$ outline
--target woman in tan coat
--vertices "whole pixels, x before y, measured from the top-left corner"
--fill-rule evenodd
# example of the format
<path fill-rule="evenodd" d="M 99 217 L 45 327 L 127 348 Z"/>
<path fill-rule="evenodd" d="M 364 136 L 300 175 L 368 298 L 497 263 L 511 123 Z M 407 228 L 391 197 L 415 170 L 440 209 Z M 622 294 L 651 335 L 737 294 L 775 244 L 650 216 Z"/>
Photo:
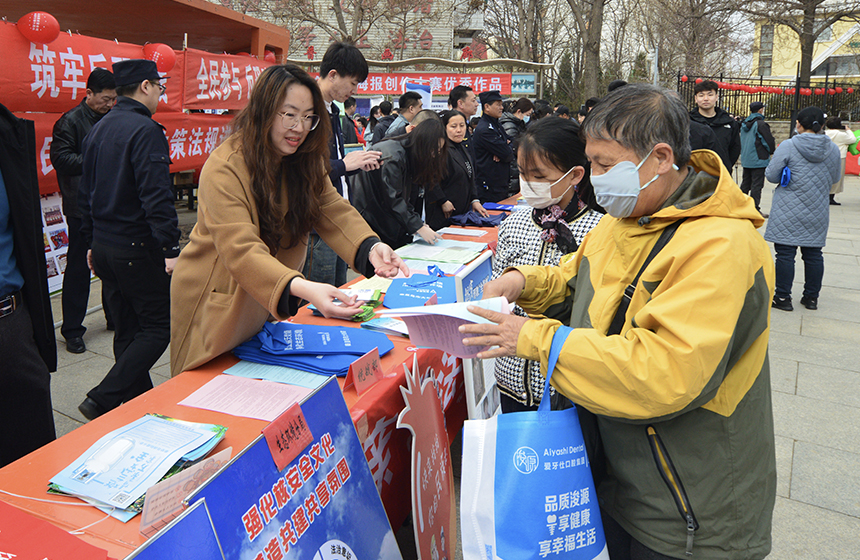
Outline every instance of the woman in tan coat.
<path fill-rule="evenodd" d="M 301 299 L 313 303 L 326 317 L 351 317 L 361 309 L 334 286 L 307 281 L 299 272 L 304 264 L 308 234 L 313 228 L 335 252 L 361 274 L 393 277 L 400 269 L 409 272 L 390 247 L 382 243 L 351 205 L 332 187 L 328 175 L 330 124 L 327 110 L 316 82 L 297 66 L 285 65 L 267 68 L 256 82 L 248 104 L 234 121 L 235 132 L 209 156 L 200 176 L 198 220 L 173 272 L 171 291 L 171 372 L 173 376 L 203 364 L 254 336 L 271 316 L 282 321 L 295 313 Z M 336 298 L 346 302 L 343 307 L 334 304 Z"/>

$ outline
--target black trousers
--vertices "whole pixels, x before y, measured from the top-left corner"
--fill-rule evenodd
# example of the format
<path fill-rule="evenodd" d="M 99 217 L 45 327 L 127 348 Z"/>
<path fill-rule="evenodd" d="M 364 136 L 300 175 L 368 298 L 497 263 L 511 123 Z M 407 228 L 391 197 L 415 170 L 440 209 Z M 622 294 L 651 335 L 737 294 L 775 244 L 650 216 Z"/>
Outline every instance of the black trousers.
<path fill-rule="evenodd" d="M 38 351 L 34 338 L 31 320 L 26 304 L 22 304 L 12 313 L 0 319 L 0 467 L 5 466 L 55 439 L 55 430 L 50 389 L 50 374 Z"/>
<path fill-rule="evenodd" d="M 86 314 L 91 282 L 90 271 L 87 264 L 86 255 L 88 248 L 86 242 L 80 232 L 81 218 L 66 215 L 69 243 L 67 254 L 67 263 L 64 275 L 61 299 L 63 319 L 61 334 L 66 339 L 81 337 L 85 334 L 86 328 L 82 324 Z M 108 326 L 112 324 L 103 291 L 102 296 L 103 307 Z"/>
<path fill-rule="evenodd" d="M 760 211 L 761 195 L 765 178 L 765 172 L 766 168 L 748 168 L 744 167 L 742 182 L 740 186 L 742 192 L 751 196 L 754 200 L 756 209 Z"/>
<path fill-rule="evenodd" d="M 674 560 L 674 557 L 670 557 L 656 552 L 646 547 L 635 539 L 612 518 L 601 510 L 601 515 L 609 556 L 613 560 Z M 684 558 L 683 550 L 678 558 Z"/>
<path fill-rule="evenodd" d="M 89 392 L 88 396 L 106 410 L 110 410 L 154 387 L 148 372 L 168 346 L 170 338 L 170 278 L 165 271 L 165 264 L 161 249 L 150 250 L 137 247 L 117 247 L 94 242 L 92 247 L 94 267 L 103 284 L 103 292 L 110 308 L 115 327 L 114 340 L 114 353 L 116 362 L 101 383 Z"/>

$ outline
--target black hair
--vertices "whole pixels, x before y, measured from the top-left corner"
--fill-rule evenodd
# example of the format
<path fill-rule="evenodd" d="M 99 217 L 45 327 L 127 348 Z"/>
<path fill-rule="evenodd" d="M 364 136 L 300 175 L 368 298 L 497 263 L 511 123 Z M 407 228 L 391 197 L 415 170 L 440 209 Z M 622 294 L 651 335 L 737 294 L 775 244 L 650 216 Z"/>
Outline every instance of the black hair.
<path fill-rule="evenodd" d="M 563 172 L 578 166 L 585 168 L 585 173 L 577 188 L 577 194 L 580 200 L 592 209 L 603 211 L 597 202 L 590 180 L 590 166 L 585 151 L 585 143 L 580 134 L 580 126 L 576 121 L 565 119 L 543 119 L 528 128 L 519 138 L 518 158 L 525 163 L 523 169 L 534 165 L 537 159 L 542 159 Z"/>
<path fill-rule="evenodd" d="M 705 80 L 701 82 L 694 85 L 694 94 L 706 91 L 712 91 L 717 92 L 719 91 L 719 87 L 717 83 L 713 81 L 709 80 Z"/>
<path fill-rule="evenodd" d="M 408 155 L 413 183 L 422 186 L 431 186 L 439 183 L 447 171 L 447 134 L 441 119 L 437 118 L 428 118 L 416 126 L 403 140 L 403 145 Z M 444 140 L 440 149 L 440 140 Z"/>
<path fill-rule="evenodd" d="M 845 126 L 842 124 L 842 120 L 839 116 L 834 116 L 826 119 L 826 128 L 832 130 L 844 130 Z"/>
<path fill-rule="evenodd" d="M 378 119 L 373 114 L 380 110 L 379 106 L 372 106 L 369 115 L 369 124 L 373 127 L 375 127 L 378 121 Z"/>
<path fill-rule="evenodd" d="M 422 99 L 421 95 L 414 91 L 408 91 L 400 96 L 398 103 L 400 111 L 404 110 L 409 109 L 418 104 Z"/>
<path fill-rule="evenodd" d="M 555 110 L 555 114 L 559 116 L 562 115 L 570 115 L 570 111 L 568 107 L 566 105 L 560 104 L 559 104 Z"/>
<path fill-rule="evenodd" d="M 364 56 L 358 48 L 352 44 L 341 42 L 335 42 L 330 45 L 322 59 L 320 66 L 320 79 L 328 76 L 331 70 L 335 70 L 341 77 L 354 77 L 360 82 L 366 81 L 369 71 L 367 62 Z"/>
<path fill-rule="evenodd" d="M 344 107 L 344 109 L 355 107 L 357 103 L 356 99 L 354 97 L 350 96 L 350 97 L 346 99 L 343 103 Z"/>
<path fill-rule="evenodd" d="M 116 87 L 116 92 L 117 96 L 122 96 L 129 97 L 133 95 L 138 89 L 143 82 L 144 81 L 140 81 L 135 83 Z"/>
<path fill-rule="evenodd" d="M 513 113 L 514 111 L 513 109 L 514 101 L 510 99 L 508 99 L 503 101 L 503 112 L 509 113 Z"/>
<path fill-rule="evenodd" d="M 386 100 L 381 102 L 379 106 L 380 111 L 383 116 L 387 116 L 391 114 L 393 106 L 391 102 Z"/>
<path fill-rule="evenodd" d="M 449 110 L 443 111 L 440 115 L 443 125 L 447 127 L 447 125 L 451 119 L 458 116 L 463 118 L 465 122 L 467 119 L 463 113 L 456 109 Z M 468 122 L 465 123 L 468 124 Z"/>
<path fill-rule="evenodd" d="M 817 133 L 821 130 L 824 124 L 825 120 L 823 111 L 820 108 L 813 106 L 800 110 L 797 115 L 797 121 L 805 130 Z"/>
<path fill-rule="evenodd" d="M 477 126 L 480 121 L 480 117 L 474 116 L 473 116 L 468 123 L 470 127 L 474 128 L 477 127 Z"/>
<path fill-rule="evenodd" d="M 620 79 L 611 81 L 607 87 L 607 92 L 611 92 L 621 87 L 628 85 L 627 81 Z"/>
<path fill-rule="evenodd" d="M 588 110 L 589 110 L 595 106 L 600 102 L 600 98 L 594 97 L 593 97 L 586 100 L 584 105 L 587 111 Z"/>
<path fill-rule="evenodd" d="M 454 110 L 456 108 L 459 101 L 467 98 L 469 91 L 473 91 L 472 87 L 464 85 L 456 85 L 451 91 L 449 95 L 448 102 Z"/>
<path fill-rule="evenodd" d="M 525 113 L 530 110 L 534 110 L 535 108 L 534 104 L 528 99 L 523 97 L 519 99 L 514 103 L 513 103 L 511 112 L 514 113 L 518 111 Z"/>
<path fill-rule="evenodd" d="M 547 105 L 542 105 L 537 108 L 533 114 L 533 118 L 537 119 L 541 119 L 545 117 L 553 114 L 553 110 L 551 106 Z"/>
<path fill-rule="evenodd" d="M 113 73 L 103 68 L 96 68 L 90 73 L 85 86 L 94 93 L 99 93 L 105 90 L 117 90 Z"/>

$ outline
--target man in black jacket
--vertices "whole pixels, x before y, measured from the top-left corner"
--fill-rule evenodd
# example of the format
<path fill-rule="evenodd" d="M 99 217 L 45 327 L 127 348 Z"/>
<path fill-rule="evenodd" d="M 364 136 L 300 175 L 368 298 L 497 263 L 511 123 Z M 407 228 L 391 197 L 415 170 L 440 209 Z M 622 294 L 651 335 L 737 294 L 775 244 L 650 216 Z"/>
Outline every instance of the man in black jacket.
<path fill-rule="evenodd" d="M 56 371 L 57 358 L 51 306 L 48 291 L 38 187 L 34 123 L 16 117 L 0 104 L 0 365 L 0 468 L 56 439 L 50 389 L 50 372 Z"/>
<path fill-rule="evenodd" d="M 473 137 L 473 142 L 476 159 L 476 174 L 479 196 L 482 202 L 497 202 L 507 197 L 507 193 L 510 171 L 510 163 L 514 157 L 510 142 L 501 125 L 499 120 L 503 112 L 503 102 L 500 92 L 496 90 L 482 92 L 479 96 L 482 107 L 483 114 L 475 130 Z"/>
<path fill-rule="evenodd" d="M 115 325 L 114 350 L 116 362 L 101 383 L 89 392 L 79 409 L 84 416 L 91 420 L 152 388 L 149 370 L 164 352 L 170 340 L 170 277 L 179 255 L 179 231 L 169 173 L 169 148 L 163 127 L 152 119 L 165 87 L 154 62 L 147 60 L 126 60 L 113 64 L 113 70 L 119 98 L 115 107 L 93 127 L 83 143 L 83 167 L 78 202 L 82 215 L 82 233 L 91 248 L 87 256 L 94 273 L 100 277 Z"/>
<path fill-rule="evenodd" d="M 68 352 L 79 354 L 87 350 L 83 338 L 86 328 L 82 325 L 86 312 L 90 289 L 90 272 L 86 260 L 87 244 L 81 236 L 81 215 L 77 205 L 78 188 L 82 171 L 82 142 L 92 127 L 112 108 L 116 101 L 116 87 L 112 72 L 96 67 L 87 79 L 86 97 L 80 104 L 59 118 L 53 128 L 50 157 L 57 174 L 68 231 L 69 244 L 67 254 L 67 266 L 64 274 L 61 300 L 63 320 L 61 332 L 66 342 Z M 109 331 L 113 326 L 104 295 L 102 296 L 103 307 Z"/>
<path fill-rule="evenodd" d="M 719 98 L 718 93 L 719 87 L 714 81 L 706 80 L 695 85 L 694 89 L 697 108 L 690 112 L 691 120 L 711 127 L 724 153 L 718 152 L 726 168 L 731 172 L 741 152 L 741 146 L 739 134 L 740 124 L 730 115 L 718 105 Z"/>

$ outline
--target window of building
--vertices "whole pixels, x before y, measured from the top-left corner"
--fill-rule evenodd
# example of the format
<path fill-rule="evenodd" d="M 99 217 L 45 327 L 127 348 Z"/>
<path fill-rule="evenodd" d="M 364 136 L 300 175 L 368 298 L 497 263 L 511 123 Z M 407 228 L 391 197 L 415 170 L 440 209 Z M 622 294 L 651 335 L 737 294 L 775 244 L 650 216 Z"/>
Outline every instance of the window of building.
<path fill-rule="evenodd" d="M 855 75 L 860 74 L 860 62 L 857 55 L 841 55 L 839 56 L 831 56 L 825 62 L 813 69 L 812 75 L 818 76 L 835 75 Z"/>
<path fill-rule="evenodd" d="M 817 37 L 815 42 L 830 42 L 833 40 L 832 35 L 832 26 L 829 26 L 824 29 L 821 32 Z M 816 20 L 814 26 L 816 30 L 822 23 L 820 20 Z"/>
<path fill-rule="evenodd" d="M 758 74 L 761 76 L 770 76 L 772 71 L 773 44 L 774 34 L 774 25 L 761 25 L 760 30 L 759 58 L 758 63 Z"/>

